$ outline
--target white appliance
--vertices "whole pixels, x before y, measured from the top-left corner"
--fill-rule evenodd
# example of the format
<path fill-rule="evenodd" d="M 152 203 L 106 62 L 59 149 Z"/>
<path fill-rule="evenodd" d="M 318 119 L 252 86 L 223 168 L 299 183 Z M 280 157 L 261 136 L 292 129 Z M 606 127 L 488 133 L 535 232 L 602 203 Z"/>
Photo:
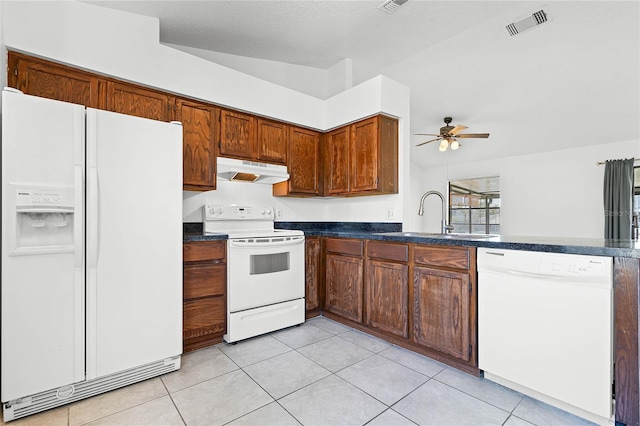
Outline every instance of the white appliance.
<path fill-rule="evenodd" d="M 227 332 L 223 337 L 226 342 L 234 342 L 287 327 L 303 323 L 305 319 L 305 234 L 299 230 L 274 230 L 274 210 L 270 207 L 245 206 L 233 205 L 224 206 L 207 204 L 204 208 L 204 234 L 228 233 L 227 252 Z"/>
<path fill-rule="evenodd" d="M 612 342 L 613 325 L 612 314 L 612 258 L 605 257 L 479 248 L 477 253 L 478 277 L 478 328 L 479 366 L 487 379 L 497 382 L 595 422 L 607 425 L 612 415 L 613 353 Z"/>
<path fill-rule="evenodd" d="M 6 88 L 2 95 L 2 192 L 1 373 L 0 390 L 5 422 L 179 369 L 182 348 L 182 125 L 143 119 L 27 95 Z"/>
<path fill-rule="evenodd" d="M 286 166 L 254 161 L 245 160 L 222 157 L 217 157 L 217 177 L 222 180 L 248 182 L 266 184 L 274 184 L 286 181 L 289 177 Z"/>

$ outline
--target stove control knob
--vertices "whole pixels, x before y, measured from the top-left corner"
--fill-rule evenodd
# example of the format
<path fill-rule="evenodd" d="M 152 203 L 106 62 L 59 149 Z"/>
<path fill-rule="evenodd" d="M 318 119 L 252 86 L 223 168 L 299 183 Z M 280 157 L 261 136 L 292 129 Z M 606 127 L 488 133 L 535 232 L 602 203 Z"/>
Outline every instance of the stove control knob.
<path fill-rule="evenodd" d="M 267 208 L 266 213 L 268 216 L 271 216 L 272 212 L 272 209 L 271 208 Z"/>
<path fill-rule="evenodd" d="M 218 206 L 215 212 L 217 214 L 222 214 L 222 208 L 219 206 Z"/>
<path fill-rule="evenodd" d="M 262 209 L 261 207 L 260 213 L 261 215 L 265 215 L 266 210 L 265 210 L 264 206 Z"/>

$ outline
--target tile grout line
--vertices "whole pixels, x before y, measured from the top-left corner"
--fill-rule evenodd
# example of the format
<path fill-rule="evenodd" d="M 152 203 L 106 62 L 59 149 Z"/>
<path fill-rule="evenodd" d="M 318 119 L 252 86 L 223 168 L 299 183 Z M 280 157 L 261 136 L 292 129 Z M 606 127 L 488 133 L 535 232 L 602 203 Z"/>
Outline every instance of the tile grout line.
<path fill-rule="evenodd" d="M 514 408 L 508 411 L 488 401 L 482 399 L 463 390 L 448 384 L 436 378 L 437 375 L 432 378 L 437 382 L 450 388 L 458 391 L 466 395 L 479 401 L 489 405 L 502 411 L 509 414 L 507 418 L 511 416 L 516 407 L 519 405 L 522 400 L 522 394 L 518 393 L 520 395 L 520 399 L 518 401 L 515 405 Z M 438 373 L 439 375 L 442 371 Z"/>

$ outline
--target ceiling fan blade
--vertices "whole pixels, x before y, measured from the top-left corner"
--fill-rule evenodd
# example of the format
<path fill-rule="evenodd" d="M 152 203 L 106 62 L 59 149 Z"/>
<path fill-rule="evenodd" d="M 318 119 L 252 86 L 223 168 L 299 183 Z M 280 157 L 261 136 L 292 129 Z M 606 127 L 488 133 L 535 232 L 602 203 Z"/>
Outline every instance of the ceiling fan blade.
<path fill-rule="evenodd" d="M 413 134 L 416 135 L 421 135 L 436 136 L 442 136 L 439 134 L 429 134 L 417 133 Z"/>
<path fill-rule="evenodd" d="M 473 134 L 469 133 L 470 134 L 460 134 L 456 135 L 456 138 L 487 138 L 489 137 L 489 133 L 477 133 Z"/>
<path fill-rule="evenodd" d="M 462 125 L 457 125 L 448 133 L 451 135 L 456 135 L 469 127 Z"/>
<path fill-rule="evenodd" d="M 443 139 L 439 137 L 437 138 L 423 142 L 416 145 L 416 146 L 420 146 L 431 142 L 437 141 L 441 139 Z"/>

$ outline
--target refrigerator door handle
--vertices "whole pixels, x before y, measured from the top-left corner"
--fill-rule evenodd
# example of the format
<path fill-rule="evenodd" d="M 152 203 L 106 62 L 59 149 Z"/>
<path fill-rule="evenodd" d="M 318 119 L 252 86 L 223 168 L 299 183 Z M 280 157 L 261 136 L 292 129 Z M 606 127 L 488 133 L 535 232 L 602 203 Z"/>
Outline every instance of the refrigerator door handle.
<path fill-rule="evenodd" d="M 74 228 L 73 233 L 74 237 L 74 266 L 76 270 L 81 269 L 83 261 L 83 223 L 82 219 L 83 213 L 83 195 L 82 193 L 83 173 L 81 165 L 75 165 L 74 168 L 74 221 Z"/>
<path fill-rule="evenodd" d="M 98 240 L 99 226 L 98 222 L 99 218 L 98 207 L 99 203 L 98 184 L 98 175 L 96 167 L 88 167 L 88 173 L 87 180 L 88 184 L 86 213 L 87 223 L 87 253 L 86 260 L 87 264 L 86 291 L 86 379 L 88 380 L 96 378 L 97 352 L 96 329 L 97 307 L 96 303 L 97 293 L 97 273 L 98 253 L 99 247 Z"/>
<path fill-rule="evenodd" d="M 98 233 L 99 228 L 98 224 L 99 216 L 98 210 L 99 204 L 99 197 L 98 176 L 96 167 L 91 167 L 89 170 L 88 182 L 89 180 L 89 189 L 87 199 L 88 200 L 87 207 L 87 243 L 88 247 L 87 254 L 87 258 L 88 268 L 95 269 L 97 265 L 99 248 L 98 243 Z"/>

